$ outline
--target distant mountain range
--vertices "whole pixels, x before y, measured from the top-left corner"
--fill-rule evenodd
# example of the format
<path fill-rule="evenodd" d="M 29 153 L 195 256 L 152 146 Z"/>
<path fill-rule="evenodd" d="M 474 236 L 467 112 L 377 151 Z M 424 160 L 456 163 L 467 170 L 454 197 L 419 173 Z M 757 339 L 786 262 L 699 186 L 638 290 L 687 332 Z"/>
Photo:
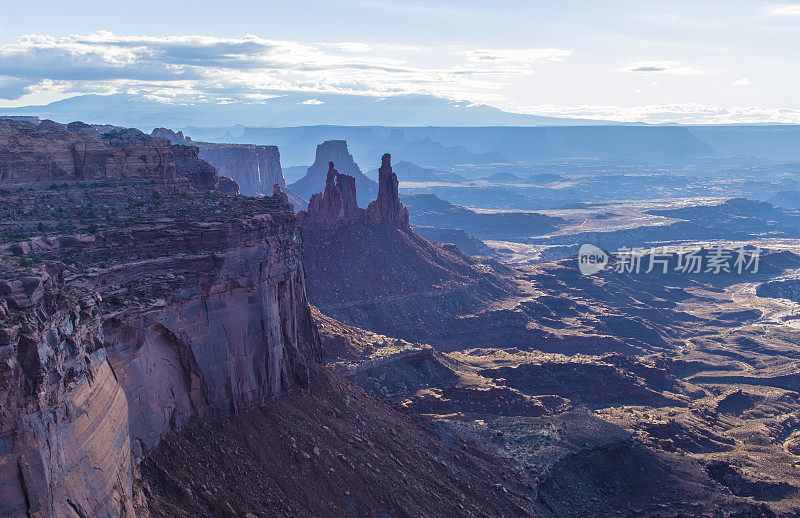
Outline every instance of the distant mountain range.
<path fill-rule="evenodd" d="M 157 126 L 183 127 L 188 125 L 207 126 L 241 124 L 258 126 L 355 125 L 417 126 L 434 125 L 472 126 L 497 125 L 526 126 L 559 125 L 602 125 L 615 124 L 605 121 L 548 117 L 506 112 L 494 107 L 424 95 L 404 95 L 382 98 L 366 96 L 334 94 L 317 94 L 286 92 L 258 103 L 166 103 L 131 94 L 98 95 L 94 94 L 82 95 L 40 106 L 29 106 L 17 108 L 0 108 L 0 115 L 34 115 L 62 122 L 80 120 L 89 123 L 108 123 L 150 129 Z"/>
<path fill-rule="evenodd" d="M 391 152 L 397 162 L 408 161 L 421 166 L 451 168 L 464 165 L 516 164 L 571 159 L 678 164 L 696 163 L 699 158 L 746 157 L 787 161 L 800 160 L 800 125 L 762 125 L 694 126 L 627 124 L 604 121 L 548 117 L 511 113 L 492 107 L 422 95 L 405 95 L 383 98 L 335 94 L 304 94 L 294 92 L 282 94 L 259 103 L 165 103 L 132 94 L 82 95 L 40 106 L 0 109 L 0 116 L 36 116 L 66 123 L 78 120 L 89 123 L 114 124 L 148 131 L 157 125 L 181 130 L 196 141 L 272 145 L 279 146 L 283 166 L 301 165 L 306 167 L 313 161 L 315 145 L 327 140 L 346 140 L 351 153 L 364 171 L 377 167 L 381 154 Z"/>

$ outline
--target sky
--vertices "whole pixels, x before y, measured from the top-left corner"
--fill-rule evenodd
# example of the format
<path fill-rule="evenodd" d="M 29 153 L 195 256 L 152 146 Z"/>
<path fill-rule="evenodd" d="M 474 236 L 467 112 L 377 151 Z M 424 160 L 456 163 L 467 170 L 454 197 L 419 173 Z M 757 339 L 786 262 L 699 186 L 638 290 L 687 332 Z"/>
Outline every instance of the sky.
<path fill-rule="evenodd" d="M 491 105 L 511 112 L 624 121 L 699 123 L 765 122 L 800 123 L 800 4 L 735 0 L 715 1 L 602 1 L 407 1 L 361 0 L 272 2 L 268 1 L 116 2 L 38 0 L 5 4 L 0 22 L 0 107 L 36 105 L 86 93 L 130 93 L 167 103 L 256 103 L 290 90 L 308 93 L 307 104 L 320 102 L 313 94 L 340 93 L 381 97 L 413 93 Z"/>

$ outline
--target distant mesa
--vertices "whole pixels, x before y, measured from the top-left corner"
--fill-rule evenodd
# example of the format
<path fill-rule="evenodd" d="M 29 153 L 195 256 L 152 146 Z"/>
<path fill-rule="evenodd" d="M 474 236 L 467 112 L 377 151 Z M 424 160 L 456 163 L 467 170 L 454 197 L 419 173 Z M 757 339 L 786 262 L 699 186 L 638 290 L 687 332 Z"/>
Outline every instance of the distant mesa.
<path fill-rule="evenodd" d="M 309 167 L 305 176 L 289 186 L 289 189 L 302 198 L 309 199 L 314 193 L 318 193 L 326 185 L 329 170 L 328 165 L 333 162 L 339 172 L 353 178 L 359 194 L 359 202 L 365 203 L 374 198 L 378 190 L 378 184 L 363 173 L 348 150 L 347 142 L 343 140 L 328 140 L 317 146 L 316 151 L 316 157 L 314 163 Z"/>

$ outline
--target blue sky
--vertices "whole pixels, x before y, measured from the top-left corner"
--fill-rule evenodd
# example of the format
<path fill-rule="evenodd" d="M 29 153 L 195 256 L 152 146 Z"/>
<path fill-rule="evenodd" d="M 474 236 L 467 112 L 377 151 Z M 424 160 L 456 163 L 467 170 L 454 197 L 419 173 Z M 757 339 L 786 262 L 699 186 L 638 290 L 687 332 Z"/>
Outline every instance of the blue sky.
<path fill-rule="evenodd" d="M 286 90 L 307 92 L 311 104 L 315 93 L 345 93 L 377 96 L 422 93 L 492 105 L 510 111 L 546 115 L 656 122 L 800 122 L 800 97 L 796 93 L 800 75 L 800 4 L 751 1 L 698 1 L 472 2 L 391 2 L 379 0 L 264 2 L 235 1 L 217 2 L 80 2 L 80 7 L 47 0 L 4 5 L 0 26 L 0 107 L 39 104 L 83 93 L 136 93 L 164 102 L 257 102 Z"/>

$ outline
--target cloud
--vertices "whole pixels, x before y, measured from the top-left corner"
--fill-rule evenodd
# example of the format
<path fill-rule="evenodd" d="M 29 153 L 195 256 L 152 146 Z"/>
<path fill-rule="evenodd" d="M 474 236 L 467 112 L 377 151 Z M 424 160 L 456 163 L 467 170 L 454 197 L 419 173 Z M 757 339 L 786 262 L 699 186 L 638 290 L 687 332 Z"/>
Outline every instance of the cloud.
<path fill-rule="evenodd" d="M 751 81 L 749 79 L 745 78 L 741 78 L 732 82 L 731 84 L 735 86 L 749 86 L 751 85 Z"/>
<path fill-rule="evenodd" d="M 640 61 L 628 64 L 621 70 L 631 72 L 639 72 L 662 73 L 680 75 L 694 75 L 706 72 L 698 68 L 685 65 L 679 62 L 671 61 Z"/>
<path fill-rule="evenodd" d="M 533 63 L 561 60 L 572 52 L 561 49 L 482 49 L 463 51 L 443 47 L 432 49 L 445 55 L 447 66 L 422 65 L 418 47 L 406 45 L 361 43 L 354 42 L 316 43 L 266 39 L 250 34 L 235 39 L 196 35 L 158 37 L 150 36 L 124 36 L 105 31 L 59 37 L 36 34 L 23 35 L 14 42 L 0 46 L 0 74 L 20 82 L 1 87 L 0 99 L 19 98 L 21 88 L 56 88 L 52 91 L 82 93 L 100 89 L 106 93 L 123 92 L 141 93 L 164 102 L 212 102 L 216 99 L 255 102 L 262 96 L 278 91 L 297 91 L 313 93 L 345 93 L 380 96 L 404 94 L 427 94 L 453 98 L 489 98 L 502 89 L 509 74 L 531 74 Z"/>
<path fill-rule="evenodd" d="M 316 99 L 308 99 L 298 104 L 307 105 L 320 105 L 325 103 L 325 101 L 323 101 Z"/>
<path fill-rule="evenodd" d="M 8 77 L 0 76 L 0 99 L 6 99 L 15 100 L 30 92 L 30 88 L 33 84 L 29 81 L 21 78 Z"/>
<path fill-rule="evenodd" d="M 788 16 L 800 16 L 800 5 L 785 5 L 775 6 L 770 9 L 770 13 L 775 15 Z"/>

